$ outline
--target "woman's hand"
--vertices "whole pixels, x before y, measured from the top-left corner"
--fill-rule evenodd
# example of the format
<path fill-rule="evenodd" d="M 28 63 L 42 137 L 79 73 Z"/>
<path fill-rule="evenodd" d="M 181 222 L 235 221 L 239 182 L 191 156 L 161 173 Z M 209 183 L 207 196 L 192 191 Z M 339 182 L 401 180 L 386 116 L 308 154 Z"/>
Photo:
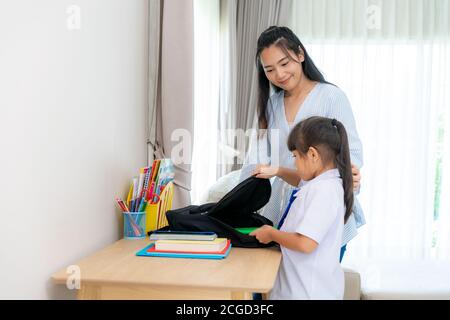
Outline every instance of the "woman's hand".
<path fill-rule="evenodd" d="M 360 188 L 361 176 L 360 171 L 358 167 L 352 164 L 352 169 L 353 181 L 353 185 L 354 191 L 356 191 Z"/>
<path fill-rule="evenodd" d="M 255 236 L 260 243 L 266 244 L 272 241 L 273 241 L 272 236 L 273 231 L 276 231 L 273 227 L 268 225 L 265 225 L 255 230 L 248 235 L 253 236 Z"/>
<path fill-rule="evenodd" d="M 252 175 L 257 177 L 258 178 L 262 178 L 269 179 L 277 175 L 279 171 L 279 167 L 274 167 L 269 165 L 263 164 L 258 164 L 252 174 Z"/>

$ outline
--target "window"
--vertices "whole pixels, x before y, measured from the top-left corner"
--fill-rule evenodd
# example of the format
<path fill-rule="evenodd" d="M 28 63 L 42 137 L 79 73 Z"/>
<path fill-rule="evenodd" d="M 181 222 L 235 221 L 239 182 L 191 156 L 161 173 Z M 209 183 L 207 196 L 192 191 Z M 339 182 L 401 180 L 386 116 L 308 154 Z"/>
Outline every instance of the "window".
<path fill-rule="evenodd" d="M 359 197 L 366 216 L 367 225 L 359 230 L 359 236 L 350 243 L 347 261 L 375 258 L 412 259 L 450 258 L 449 214 L 450 208 L 444 194 L 450 180 L 450 143 L 449 139 L 450 95 L 446 90 L 450 85 L 450 46 L 448 24 L 448 2 L 438 0 L 430 4 L 414 0 L 400 1 L 373 0 L 368 2 L 324 1 L 295 0 L 292 18 L 292 28 L 302 41 L 311 57 L 328 80 L 343 89 L 351 102 L 357 126 L 364 148 L 364 161 L 362 187 Z M 409 10 L 403 10 L 401 6 L 407 6 Z"/>

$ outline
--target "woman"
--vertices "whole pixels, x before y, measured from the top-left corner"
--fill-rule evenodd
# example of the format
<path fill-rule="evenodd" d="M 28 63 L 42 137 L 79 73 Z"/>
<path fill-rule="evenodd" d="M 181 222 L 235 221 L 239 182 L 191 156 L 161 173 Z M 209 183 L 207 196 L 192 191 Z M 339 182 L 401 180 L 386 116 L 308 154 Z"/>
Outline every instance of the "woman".
<path fill-rule="evenodd" d="M 355 191 L 359 191 L 360 175 L 359 169 L 363 163 L 362 145 L 357 132 L 353 115 L 350 104 L 345 94 L 342 90 L 326 81 L 307 53 L 303 45 L 298 38 L 289 28 L 271 26 L 260 35 L 257 45 L 256 62 L 258 70 L 259 92 L 257 113 L 259 133 L 252 137 L 248 154 L 241 171 L 240 181 L 251 175 L 255 175 L 260 178 L 274 178 L 272 185 L 272 194 L 268 204 L 262 209 L 262 215 L 272 220 L 275 226 L 279 223 L 281 217 L 292 202 L 288 199 L 294 189 L 286 181 L 292 184 L 300 185 L 300 177 L 295 176 L 295 169 L 294 160 L 286 145 L 287 138 L 291 129 L 302 120 L 314 116 L 319 116 L 336 119 L 343 123 L 348 134 L 349 143 L 353 172 L 353 184 Z M 357 233 L 356 229 L 365 223 L 364 216 L 359 203 L 355 197 L 353 211 L 344 227 L 340 259 L 341 261 L 347 244 Z"/>

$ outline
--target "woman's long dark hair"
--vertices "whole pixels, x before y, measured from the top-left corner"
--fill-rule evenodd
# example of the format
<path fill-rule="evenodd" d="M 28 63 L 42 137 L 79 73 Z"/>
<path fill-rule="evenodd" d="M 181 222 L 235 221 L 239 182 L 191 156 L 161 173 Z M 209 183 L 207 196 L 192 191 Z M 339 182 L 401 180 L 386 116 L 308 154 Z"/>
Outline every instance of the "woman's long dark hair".
<path fill-rule="evenodd" d="M 352 211 L 354 199 L 353 190 L 353 182 L 348 137 L 345 128 L 342 123 L 334 119 L 314 116 L 304 120 L 297 124 L 292 130 L 288 138 L 287 146 L 290 151 L 296 150 L 302 155 L 306 154 L 310 147 L 314 147 L 319 153 L 324 164 L 334 163 L 338 169 L 343 182 L 344 194 L 344 201 L 346 209 L 344 217 L 344 222 L 346 222 Z"/>
<path fill-rule="evenodd" d="M 300 48 L 303 52 L 304 56 L 304 61 L 301 63 L 303 72 L 308 79 L 322 83 L 326 82 L 323 76 L 309 56 L 304 46 L 298 38 L 289 28 L 285 27 L 272 26 L 262 32 L 257 41 L 256 64 L 258 72 L 258 82 L 259 86 L 258 91 L 258 100 L 257 104 L 258 120 L 259 129 L 267 129 L 268 125 L 267 110 L 267 104 L 269 100 L 270 92 L 270 83 L 265 74 L 260 58 L 261 52 L 272 45 L 276 45 L 292 60 L 298 62 L 297 60 L 293 60 L 288 51 L 289 50 L 293 51 L 296 55 L 300 54 Z M 282 90 L 281 88 L 274 86 L 276 91 Z"/>

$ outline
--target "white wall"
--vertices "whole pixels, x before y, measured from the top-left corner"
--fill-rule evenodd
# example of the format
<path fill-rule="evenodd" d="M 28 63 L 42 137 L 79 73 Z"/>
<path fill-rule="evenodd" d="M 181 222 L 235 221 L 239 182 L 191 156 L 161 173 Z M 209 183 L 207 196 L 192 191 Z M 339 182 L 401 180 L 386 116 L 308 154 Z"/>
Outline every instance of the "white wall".
<path fill-rule="evenodd" d="M 26 299 L 73 298 L 74 294 L 63 287 L 53 285 L 50 279 L 52 273 L 113 242 L 121 236 L 120 213 L 114 202 L 114 196 L 123 197 L 126 193 L 129 180 L 146 161 L 147 39 L 147 0 L 97 0 L 73 1 L 59 0 L 0 0 L 0 299 L 19 298 Z M 69 15 L 65 10 L 73 3 L 81 8 L 81 29 L 69 31 L 66 25 Z"/>

